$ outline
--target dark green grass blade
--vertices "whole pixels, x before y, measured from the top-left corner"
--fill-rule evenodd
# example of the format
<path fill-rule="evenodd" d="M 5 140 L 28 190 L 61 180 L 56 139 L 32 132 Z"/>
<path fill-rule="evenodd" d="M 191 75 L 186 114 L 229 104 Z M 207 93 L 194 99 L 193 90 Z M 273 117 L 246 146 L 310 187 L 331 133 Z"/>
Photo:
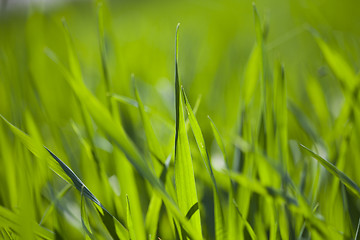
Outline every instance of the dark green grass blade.
<path fill-rule="evenodd" d="M 22 231 L 21 227 L 19 224 L 20 220 L 20 216 L 19 216 L 13 212 L 8 209 L 3 207 L 4 206 L 0 206 L 0 229 L 6 228 L 10 228 L 11 229 L 18 234 L 21 230 Z M 34 222 L 32 226 L 32 228 L 35 234 L 41 239 L 55 239 L 54 233 L 46 229 Z"/>
<path fill-rule="evenodd" d="M 344 173 L 338 169 L 338 168 L 328 161 L 301 144 L 300 145 L 301 147 L 321 164 L 333 175 L 341 181 L 353 194 L 359 198 L 360 198 L 360 190 L 359 186 Z"/>
<path fill-rule="evenodd" d="M 209 156 L 206 147 L 205 141 L 200 127 L 197 121 L 183 88 L 182 89 L 182 94 L 183 94 L 190 124 L 198 147 L 203 160 L 205 166 L 212 181 L 213 187 L 214 201 L 215 223 L 215 233 L 216 239 L 220 240 L 221 239 L 225 239 L 224 220 L 223 212 L 220 199 L 217 184 L 213 172 Z"/>
<path fill-rule="evenodd" d="M 181 86 L 179 77 L 178 72 L 178 34 L 179 24 L 176 29 L 175 54 L 175 85 L 176 107 L 176 120 L 175 143 L 175 178 L 177 198 L 178 204 L 181 211 L 185 216 L 192 206 L 198 203 L 193 167 L 188 139 L 186 130 L 185 125 L 185 121 L 183 101 L 183 97 L 181 93 Z M 200 214 L 198 210 L 189 221 L 194 226 L 198 233 L 201 233 L 201 229 Z"/>

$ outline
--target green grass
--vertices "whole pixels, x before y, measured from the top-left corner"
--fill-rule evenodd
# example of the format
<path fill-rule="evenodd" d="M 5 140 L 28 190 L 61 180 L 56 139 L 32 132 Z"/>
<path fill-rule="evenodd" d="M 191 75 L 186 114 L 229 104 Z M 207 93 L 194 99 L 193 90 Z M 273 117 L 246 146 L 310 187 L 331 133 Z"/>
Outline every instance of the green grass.
<path fill-rule="evenodd" d="M 287 239 L 357 239 L 359 234 L 360 166 L 358 162 L 360 137 L 359 53 L 360 33 L 356 23 L 360 20 L 354 12 L 360 5 L 355 1 L 347 4 L 276 0 L 272 1 L 242 2 L 228 0 L 224 1 L 176 2 L 113 2 L 101 1 L 73 3 L 55 8 L 33 5 L 25 10 L 2 11 L 0 17 L 0 222 L 0 239 Z"/>

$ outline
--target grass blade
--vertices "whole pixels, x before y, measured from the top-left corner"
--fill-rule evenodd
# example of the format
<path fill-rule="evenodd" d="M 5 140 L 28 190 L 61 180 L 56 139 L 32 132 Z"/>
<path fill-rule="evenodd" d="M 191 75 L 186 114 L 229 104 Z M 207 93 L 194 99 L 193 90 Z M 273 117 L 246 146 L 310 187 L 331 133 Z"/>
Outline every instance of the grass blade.
<path fill-rule="evenodd" d="M 210 177 L 212 181 L 213 187 L 214 201 L 215 223 L 215 233 L 216 239 L 220 240 L 221 239 L 225 239 L 224 222 L 223 211 L 221 205 L 218 188 L 216 182 L 209 157 L 206 147 L 205 141 L 200 127 L 193 112 L 184 90 L 182 87 L 182 93 L 184 97 L 186 107 L 191 127 L 201 155 L 206 168 Z"/>
<path fill-rule="evenodd" d="M 128 196 L 126 194 L 127 208 L 127 223 L 129 231 L 130 239 L 132 240 L 136 240 L 134 225 L 132 218 L 131 212 L 130 203 Z"/>
<path fill-rule="evenodd" d="M 185 121 L 183 101 L 183 97 L 181 93 L 181 85 L 178 73 L 178 34 L 179 24 L 176 29 L 175 54 L 175 85 L 176 107 L 176 121 L 175 144 L 175 178 L 177 198 L 179 207 L 182 212 L 185 216 L 193 206 L 198 203 L 196 188 L 195 183 L 194 173 L 189 144 L 187 134 L 185 127 Z M 201 233 L 201 229 L 200 214 L 198 210 L 190 220 L 191 224 L 194 226 L 198 233 Z"/>
<path fill-rule="evenodd" d="M 244 223 L 247 230 L 252 240 L 253 238 L 253 240 L 257 239 L 256 235 L 253 229 L 247 220 L 245 219 L 240 211 L 238 206 L 235 200 L 233 200 L 233 203 L 236 209 L 238 214 Z"/>
<path fill-rule="evenodd" d="M 301 147 L 314 158 L 333 175 L 341 181 L 353 194 L 359 198 L 360 198 L 360 190 L 359 186 L 344 173 L 338 169 L 338 168 L 328 161 L 312 151 L 308 148 L 301 144 L 300 145 Z"/>

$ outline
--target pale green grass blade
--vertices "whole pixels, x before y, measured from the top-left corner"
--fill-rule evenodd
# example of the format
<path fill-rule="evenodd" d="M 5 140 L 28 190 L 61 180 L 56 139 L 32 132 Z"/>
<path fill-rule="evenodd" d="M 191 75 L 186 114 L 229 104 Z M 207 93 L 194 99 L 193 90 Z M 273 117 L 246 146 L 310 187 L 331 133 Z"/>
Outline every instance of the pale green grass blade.
<path fill-rule="evenodd" d="M 235 207 L 232 202 L 235 200 L 235 196 L 234 192 L 233 183 L 231 177 L 229 177 L 229 190 L 228 211 L 227 232 L 227 239 L 232 239 L 236 238 L 238 234 L 237 232 L 238 224 L 235 212 Z M 210 123 L 212 131 L 215 137 L 215 139 L 223 155 L 226 167 L 228 171 L 230 170 L 229 166 L 229 162 L 227 157 L 224 143 L 216 126 L 212 119 L 208 116 Z"/>
<path fill-rule="evenodd" d="M 203 160 L 205 166 L 212 181 L 213 187 L 214 202 L 215 222 L 215 235 L 217 240 L 225 239 L 226 237 L 224 226 L 224 221 L 223 212 L 220 199 L 217 184 L 213 172 L 211 164 L 208 153 L 206 147 L 205 141 L 200 127 L 197 121 L 183 88 L 182 89 L 182 93 L 184 97 L 186 107 L 191 127 L 198 147 Z"/>
<path fill-rule="evenodd" d="M 145 132 L 147 140 L 147 144 L 151 153 L 156 153 L 159 159 L 165 159 L 165 157 L 163 151 L 157 138 L 152 127 L 150 120 L 147 115 L 145 111 L 145 109 L 135 84 L 134 83 L 134 88 L 135 96 L 139 106 L 139 110 L 141 118 Z M 155 165 L 155 161 L 153 164 Z"/>
<path fill-rule="evenodd" d="M 18 234 L 22 231 L 21 227 L 19 224 L 20 220 L 20 216 L 6 208 L 2 206 L 0 206 L 0 228 L 10 228 Z M 39 238 L 44 239 L 55 239 L 55 237 L 54 233 L 46 229 L 39 225 L 35 222 L 33 222 L 32 226 L 31 226 L 34 232 Z"/>
<path fill-rule="evenodd" d="M 127 224 L 129 231 L 130 239 L 132 240 L 136 240 L 136 238 L 134 224 L 131 213 L 130 202 L 128 197 L 126 194 L 127 210 Z"/>
<path fill-rule="evenodd" d="M 245 219 L 240 211 L 238 206 L 235 200 L 233 200 L 233 203 L 236 209 L 238 214 L 244 223 L 247 230 L 251 238 L 251 239 L 256 240 L 257 238 L 255 233 L 253 229 L 247 220 Z"/>
<path fill-rule="evenodd" d="M 326 42 L 322 40 L 318 33 L 313 30 L 312 31 L 313 35 L 323 54 L 329 66 L 336 76 L 342 83 L 345 86 L 351 91 L 353 91 L 359 84 L 359 79 L 356 74 L 354 70 L 349 65 L 345 59 L 334 49 L 329 46 Z"/>
<path fill-rule="evenodd" d="M 198 204 L 197 194 L 195 182 L 193 166 L 187 134 L 185 127 L 185 121 L 183 101 L 183 97 L 181 93 L 181 85 L 178 73 L 178 34 L 179 24 L 176 29 L 175 54 L 175 85 L 176 107 L 176 121 L 175 144 L 175 179 L 177 198 L 178 204 L 181 211 L 184 215 L 187 215 L 189 210 Z M 201 234 L 201 228 L 200 215 L 199 211 L 196 211 L 190 220 L 191 225 L 193 225 L 197 232 Z"/>
<path fill-rule="evenodd" d="M 301 147 L 314 158 L 323 166 L 333 175 L 341 181 L 353 194 L 359 198 L 360 198 L 360 190 L 359 186 L 344 173 L 338 169 L 338 168 L 328 161 L 301 144 L 300 145 Z"/>

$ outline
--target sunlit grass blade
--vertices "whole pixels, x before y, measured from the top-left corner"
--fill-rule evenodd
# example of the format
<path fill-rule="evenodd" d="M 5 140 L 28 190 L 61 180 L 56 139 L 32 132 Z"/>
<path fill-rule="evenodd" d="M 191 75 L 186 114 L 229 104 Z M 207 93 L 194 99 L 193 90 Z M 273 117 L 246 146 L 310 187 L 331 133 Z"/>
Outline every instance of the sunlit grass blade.
<path fill-rule="evenodd" d="M 322 40 L 319 34 L 313 29 L 309 30 L 312 32 L 314 37 L 322 52 L 329 66 L 336 76 L 348 90 L 353 91 L 355 87 L 359 86 L 359 79 L 353 69 L 347 62 L 337 51 L 329 46 L 326 42 Z"/>
<path fill-rule="evenodd" d="M 20 216 L 6 208 L 2 206 L 0 206 L 0 227 L 1 229 L 6 228 L 8 228 L 18 234 L 22 231 L 21 227 L 19 224 L 20 221 L 21 223 Z M 54 233 L 46 229 L 39 225 L 34 221 L 31 227 L 36 235 L 37 236 L 42 239 L 55 239 Z"/>
<path fill-rule="evenodd" d="M 179 24 L 176 30 L 175 53 L 175 86 L 176 108 L 176 120 L 175 143 L 175 178 L 177 198 L 178 204 L 181 211 L 185 216 L 191 208 L 196 204 L 198 204 L 197 194 L 195 182 L 193 166 L 187 134 L 185 127 L 185 121 L 183 101 L 183 97 L 181 93 L 181 85 L 178 72 L 178 36 Z M 191 223 L 200 234 L 201 230 L 200 214 L 198 210 L 190 220 Z"/>
<path fill-rule="evenodd" d="M 314 158 L 333 175 L 341 181 L 353 194 L 359 198 L 360 198 L 360 190 L 359 186 L 344 173 L 338 169 L 338 168 L 328 161 L 312 151 L 308 148 L 301 144 L 300 145 L 301 147 Z"/>
<path fill-rule="evenodd" d="M 184 99 L 191 127 L 198 147 L 205 166 L 212 181 L 213 187 L 214 202 L 215 222 L 215 235 L 218 240 L 227 238 L 224 230 L 224 221 L 223 212 L 220 199 L 217 184 L 213 172 L 208 152 L 207 151 L 205 141 L 200 127 L 193 112 L 190 104 L 185 93 L 184 89 L 182 87 L 182 92 Z"/>
<path fill-rule="evenodd" d="M 134 223 L 132 218 L 130 204 L 129 198 L 126 194 L 127 210 L 127 224 L 129 231 L 130 239 L 132 240 L 136 240 L 135 230 L 134 227 Z"/>
<path fill-rule="evenodd" d="M 253 229 L 247 220 L 245 219 L 240 211 L 238 206 L 235 200 L 233 200 L 233 203 L 236 209 L 238 214 L 244 223 L 247 230 L 252 240 L 253 238 L 253 240 L 257 239 L 256 235 Z"/>

